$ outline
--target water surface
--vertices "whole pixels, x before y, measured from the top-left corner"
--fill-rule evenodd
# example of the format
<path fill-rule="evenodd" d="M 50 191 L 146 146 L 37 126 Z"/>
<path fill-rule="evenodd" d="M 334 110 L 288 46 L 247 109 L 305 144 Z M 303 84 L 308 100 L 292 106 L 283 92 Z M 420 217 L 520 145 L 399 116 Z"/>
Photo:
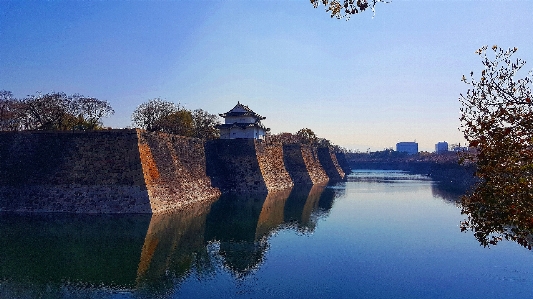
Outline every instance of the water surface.
<path fill-rule="evenodd" d="M 491 248 L 483 248 L 470 233 L 460 233 L 459 224 L 464 218 L 456 201 L 458 195 L 443 190 L 427 178 L 394 171 L 355 171 L 346 182 L 331 186 L 302 187 L 271 194 L 239 195 L 225 195 L 213 203 L 204 203 L 170 215 L 147 216 L 139 215 L 104 216 L 7 214 L 0 214 L 0 298 L 309 298 L 497 298 L 530 297 L 533 291 L 533 254 L 513 242 L 503 242 Z"/>

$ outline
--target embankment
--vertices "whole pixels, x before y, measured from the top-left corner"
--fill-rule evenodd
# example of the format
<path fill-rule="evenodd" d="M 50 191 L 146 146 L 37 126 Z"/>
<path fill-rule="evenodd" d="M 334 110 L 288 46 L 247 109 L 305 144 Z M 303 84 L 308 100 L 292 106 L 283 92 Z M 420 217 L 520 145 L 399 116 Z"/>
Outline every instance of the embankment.
<path fill-rule="evenodd" d="M 157 213 L 168 212 L 199 201 L 214 200 L 223 192 L 258 192 L 263 193 L 284 190 L 297 185 L 313 185 L 344 180 L 344 173 L 337 161 L 338 157 L 328 148 L 319 149 L 304 145 L 293 145 L 269 144 L 261 141 L 241 139 L 206 141 L 162 133 L 132 129 L 89 132 L 0 132 L 0 211 L 38 212 L 99 213 Z"/>
<path fill-rule="evenodd" d="M 138 130 L 110 130 L 94 132 L 36 132 L 0 133 L 0 211 L 95 213 L 158 213 L 168 211 L 185 204 L 216 197 L 220 194 L 218 190 L 210 186 L 210 182 L 205 173 L 205 160 L 202 141 L 159 133 L 151 133 Z"/>

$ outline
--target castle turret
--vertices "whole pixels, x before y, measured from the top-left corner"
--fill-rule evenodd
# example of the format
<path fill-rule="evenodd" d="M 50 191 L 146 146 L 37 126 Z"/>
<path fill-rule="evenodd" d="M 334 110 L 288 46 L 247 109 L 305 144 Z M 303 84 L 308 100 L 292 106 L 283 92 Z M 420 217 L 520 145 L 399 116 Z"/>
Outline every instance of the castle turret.
<path fill-rule="evenodd" d="M 238 102 L 237 105 L 227 112 L 219 115 L 225 119 L 225 123 L 217 126 L 220 131 L 220 139 L 264 139 L 265 133 L 271 130 L 265 127 L 261 124 L 261 121 L 267 118 L 256 113 L 246 106 Z"/>

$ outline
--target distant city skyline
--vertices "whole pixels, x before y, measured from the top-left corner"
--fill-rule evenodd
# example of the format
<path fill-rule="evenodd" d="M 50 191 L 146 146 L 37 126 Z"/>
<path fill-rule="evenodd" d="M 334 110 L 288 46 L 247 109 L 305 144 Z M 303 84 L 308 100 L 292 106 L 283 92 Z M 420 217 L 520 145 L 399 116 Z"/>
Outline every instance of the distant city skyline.
<path fill-rule="evenodd" d="M 307 1 L 185 1 L 64 1 L 29 2 L 23 1 L 0 1 L 0 89 L 12 91 L 17 98 L 38 92 L 62 91 L 68 94 L 78 93 L 109 101 L 117 113 L 104 121 L 104 125 L 118 128 L 131 126 L 131 114 L 138 105 L 156 97 L 182 104 L 189 109 L 201 108 L 215 114 L 224 113 L 239 101 L 265 117 L 263 124 L 275 133 L 295 132 L 302 128 L 310 128 L 318 135 L 346 148 L 363 151 L 390 148 L 400 141 L 418 141 L 420 151 L 433 151 L 437 142 L 445 140 L 450 144 L 464 142 L 459 126 L 459 93 L 465 93 L 469 86 L 460 81 L 463 74 L 480 73 L 482 65 L 475 51 L 483 45 L 519 48 L 516 56 L 528 61 L 525 71 L 533 69 L 533 47 L 530 38 L 533 27 L 533 1 L 521 0 L 500 1 L 492 0 L 460 1 L 396 0 L 386 4 L 378 3 L 374 18 L 370 12 L 352 16 L 350 21 L 331 19 L 322 6 L 316 9 Z"/>

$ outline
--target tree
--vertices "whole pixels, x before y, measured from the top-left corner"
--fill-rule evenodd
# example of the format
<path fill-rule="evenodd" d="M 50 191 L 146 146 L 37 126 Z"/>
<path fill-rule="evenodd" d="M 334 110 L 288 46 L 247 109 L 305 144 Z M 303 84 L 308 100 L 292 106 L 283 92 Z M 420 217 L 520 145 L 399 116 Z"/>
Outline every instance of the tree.
<path fill-rule="evenodd" d="M 101 129 L 101 119 L 114 113 L 109 103 L 92 97 L 87 97 L 77 94 L 69 96 L 62 92 L 32 95 L 20 100 L 13 97 L 11 92 L 7 91 L 0 91 L 0 130 L 5 131 L 30 130 L 92 130 Z"/>
<path fill-rule="evenodd" d="M 70 112 L 75 117 L 75 121 L 72 127 L 73 129 L 84 130 L 95 130 L 102 127 L 101 118 L 114 114 L 114 111 L 108 102 L 92 97 L 86 97 L 76 94 L 71 97 Z"/>
<path fill-rule="evenodd" d="M 219 123 L 218 116 L 209 113 L 201 109 L 197 109 L 191 112 L 190 110 L 184 108 L 179 105 L 156 98 L 140 105 L 137 108 L 133 113 L 132 120 L 135 126 L 151 131 L 159 131 L 188 137 L 192 137 L 204 139 L 213 139 L 219 137 L 219 132 L 216 127 Z"/>
<path fill-rule="evenodd" d="M 368 9 L 374 10 L 375 5 L 379 2 L 387 2 L 383 0 L 309 0 L 316 9 L 322 3 L 326 8 L 326 12 L 330 13 L 332 18 L 334 17 L 338 19 L 344 18 L 349 19 L 351 15 L 353 15 L 364 11 Z"/>
<path fill-rule="evenodd" d="M 192 113 L 188 110 L 184 109 L 180 109 L 172 113 L 162 117 L 156 121 L 157 126 L 158 130 L 167 133 L 174 134 L 188 137 L 192 137 L 194 132 L 194 126 L 193 122 Z"/>
<path fill-rule="evenodd" d="M 485 246 L 494 244 L 503 239 L 513 240 L 531 249 L 533 228 L 533 110 L 531 86 L 532 80 L 532 72 L 521 79 L 515 79 L 526 62 L 520 59 L 512 60 L 512 55 L 516 52 L 516 48 L 505 50 L 493 45 L 494 59 L 488 58 L 486 46 L 475 52 L 481 56 L 484 67 L 480 79 L 476 80 L 472 71 L 468 81 L 464 75 L 462 81 L 472 86 L 467 93 L 460 96 L 461 107 L 461 129 L 470 146 L 476 149 L 469 155 L 464 157 L 465 161 L 475 163 L 477 167 L 476 174 L 480 181 L 472 193 L 462 198 L 463 207 L 461 211 L 469 216 L 461 225 L 461 229 L 473 231 L 477 239 Z"/>
<path fill-rule="evenodd" d="M 29 130 L 65 130 L 69 128 L 69 123 L 72 119 L 73 115 L 69 113 L 70 107 L 70 101 L 66 94 L 62 92 L 58 92 L 54 93 L 33 95 L 26 98 L 22 101 L 22 109 L 25 116 L 24 127 Z"/>
<path fill-rule="evenodd" d="M 214 139 L 219 138 L 220 133 L 216 126 L 220 124 L 219 118 L 217 115 L 208 113 L 208 112 L 201 109 L 197 109 L 192 112 L 192 118 L 194 130 L 193 137 L 205 139 Z"/>
<path fill-rule="evenodd" d="M 134 111 L 132 115 L 132 121 L 134 126 L 151 131 L 157 131 L 161 130 L 161 119 L 165 118 L 179 110 L 179 106 L 171 102 L 165 101 L 159 98 L 155 98 L 138 106 Z"/>
<path fill-rule="evenodd" d="M 0 90 L 0 131 L 15 131 L 20 130 L 21 122 L 20 105 L 20 101 L 14 98 L 11 92 L 4 90 Z"/>
<path fill-rule="evenodd" d="M 316 144 L 318 140 L 317 136 L 316 135 L 311 129 L 307 128 L 301 128 L 296 134 L 299 139 L 301 143 L 308 144 Z"/>

